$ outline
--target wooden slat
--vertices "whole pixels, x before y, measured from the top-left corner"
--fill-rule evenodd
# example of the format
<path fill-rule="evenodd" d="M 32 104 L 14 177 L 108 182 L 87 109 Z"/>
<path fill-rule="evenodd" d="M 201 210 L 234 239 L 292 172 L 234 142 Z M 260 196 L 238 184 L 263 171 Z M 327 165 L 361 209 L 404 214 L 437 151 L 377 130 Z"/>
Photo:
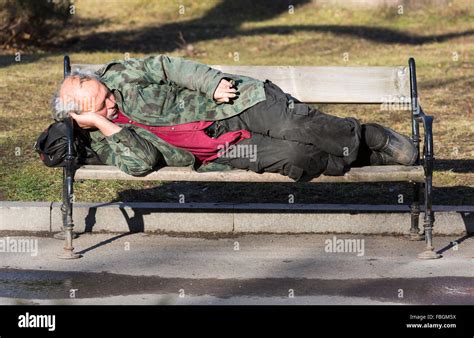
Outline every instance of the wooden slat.
<path fill-rule="evenodd" d="M 167 181 L 190 181 L 213 182 L 295 182 L 291 179 L 277 173 L 268 173 L 258 174 L 250 171 L 238 170 L 232 170 L 228 171 L 199 173 L 188 167 L 166 167 L 142 177 L 135 177 L 120 171 L 117 167 L 100 165 L 86 165 L 77 170 L 75 176 L 76 179 L 122 180 Z M 424 171 L 422 166 L 368 166 L 370 167 L 353 168 L 343 176 L 321 176 L 311 181 L 316 183 L 335 182 L 390 182 L 401 181 L 424 182 Z"/>
<path fill-rule="evenodd" d="M 401 66 L 397 67 L 323 67 L 301 66 L 234 66 L 212 65 L 212 67 L 227 73 L 244 75 L 263 80 L 268 79 L 299 100 L 308 103 L 380 103 L 395 104 L 404 103 L 396 107 L 399 111 L 409 109 L 410 88 L 409 83 L 409 72 L 408 67 Z M 73 71 L 81 70 L 87 72 L 96 71 L 102 65 L 93 65 L 75 64 L 71 66 Z"/>

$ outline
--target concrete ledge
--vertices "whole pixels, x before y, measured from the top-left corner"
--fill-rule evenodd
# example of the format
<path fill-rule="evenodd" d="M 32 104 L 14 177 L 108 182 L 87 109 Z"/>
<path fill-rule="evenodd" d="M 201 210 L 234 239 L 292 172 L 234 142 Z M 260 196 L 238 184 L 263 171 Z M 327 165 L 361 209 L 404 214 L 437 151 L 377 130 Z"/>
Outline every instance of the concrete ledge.
<path fill-rule="evenodd" d="M 51 231 L 51 202 L 0 202 L 0 230 L 29 231 Z"/>
<path fill-rule="evenodd" d="M 409 206 L 405 205 L 355 205 L 321 204 L 316 205 L 302 204 L 254 204 L 210 203 L 121 203 L 75 203 L 73 216 L 76 232 L 88 231 L 123 232 L 134 231 L 157 232 L 176 232 L 191 233 L 195 232 L 232 233 L 343 233 L 366 234 L 386 234 L 399 235 L 408 233 L 410 226 Z M 39 202 L 0 202 L 0 231 L 40 231 L 57 232 L 62 228 L 61 203 Z M 450 235 L 458 235 L 474 232 L 474 206 L 434 206 L 436 220 L 434 230 L 435 234 Z M 423 213 L 420 217 L 420 228 L 423 223 Z"/>
<path fill-rule="evenodd" d="M 223 212 L 212 213 L 199 211 L 199 209 L 193 210 L 189 208 L 183 212 L 182 208 L 159 209 L 153 208 L 149 205 L 130 206 L 122 203 L 106 204 L 86 204 L 76 203 L 74 209 L 74 213 L 73 217 L 76 231 L 102 231 L 117 232 L 140 231 L 155 232 L 159 231 L 178 232 L 233 232 L 233 213 Z M 53 203 L 51 211 L 51 230 L 54 232 L 60 231 L 62 227 L 62 219 L 60 207 L 61 203 Z"/>
<path fill-rule="evenodd" d="M 235 225 L 234 232 L 241 232 L 296 233 L 343 233 L 366 234 L 408 234 L 409 232 L 411 219 L 408 213 L 319 213 L 275 213 L 271 214 L 251 213 L 234 213 L 234 219 Z M 434 234 L 451 235 L 459 235 L 466 232 L 466 225 L 461 214 L 456 212 L 441 212 L 436 214 L 436 223 L 434 229 Z M 422 228 L 422 220 L 420 217 L 420 228 Z"/>

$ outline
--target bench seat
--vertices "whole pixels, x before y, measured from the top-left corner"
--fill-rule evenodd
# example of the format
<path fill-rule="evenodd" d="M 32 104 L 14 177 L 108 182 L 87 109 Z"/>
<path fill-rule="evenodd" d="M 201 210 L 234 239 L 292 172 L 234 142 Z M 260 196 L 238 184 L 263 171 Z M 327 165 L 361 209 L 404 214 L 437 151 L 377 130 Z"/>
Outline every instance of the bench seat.
<path fill-rule="evenodd" d="M 250 171 L 234 169 L 236 170 L 208 172 L 199 173 L 193 170 L 189 167 L 164 167 L 145 176 L 138 177 L 126 174 L 116 167 L 104 165 L 85 165 L 78 169 L 75 174 L 75 179 L 124 180 L 169 181 L 191 181 L 214 182 L 294 182 L 291 178 L 275 173 L 266 173 L 258 174 Z M 316 183 L 359 182 L 423 182 L 425 178 L 424 170 L 422 166 L 413 166 L 392 165 L 388 166 L 370 166 L 357 168 L 353 168 L 343 176 L 321 176 L 310 181 Z"/>

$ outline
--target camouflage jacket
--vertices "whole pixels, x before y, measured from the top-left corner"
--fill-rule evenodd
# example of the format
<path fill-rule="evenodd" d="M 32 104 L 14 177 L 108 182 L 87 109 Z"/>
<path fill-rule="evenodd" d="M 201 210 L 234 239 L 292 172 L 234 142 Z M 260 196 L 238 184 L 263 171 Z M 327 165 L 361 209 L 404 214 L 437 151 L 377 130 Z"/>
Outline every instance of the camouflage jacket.
<path fill-rule="evenodd" d="M 263 82 L 249 77 L 224 73 L 200 63 L 176 57 L 160 55 L 141 59 L 131 59 L 110 62 L 95 73 L 115 96 L 118 106 L 126 116 L 137 122 L 153 126 L 172 125 L 196 121 L 214 121 L 224 119 L 235 115 L 265 99 Z M 194 156 L 189 152 L 172 146 L 148 131 L 130 124 L 123 124 L 120 132 L 107 137 L 98 131 L 91 132 L 92 146 L 104 163 L 116 166 L 126 173 L 137 176 L 146 174 L 163 166 L 191 166 L 198 170 Z M 232 103 L 217 104 L 213 99 L 214 92 L 222 78 L 233 80 L 240 94 Z M 229 169 L 229 167 L 210 163 L 197 171 L 220 170 Z"/>

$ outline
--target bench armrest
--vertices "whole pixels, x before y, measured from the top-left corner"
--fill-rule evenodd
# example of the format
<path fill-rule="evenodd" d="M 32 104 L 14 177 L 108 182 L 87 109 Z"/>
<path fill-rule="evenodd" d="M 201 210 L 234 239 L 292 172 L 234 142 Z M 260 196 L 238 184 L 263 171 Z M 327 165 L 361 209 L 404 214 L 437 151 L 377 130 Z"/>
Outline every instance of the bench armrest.
<path fill-rule="evenodd" d="M 423 124 L 424 134 L 423 159 L 423 164 L 427 176 L 432 176 L 434 157 L 433 134 L 433 129 L 432 129 L 434 117 L 429 115 L 426 115 L 420 107 L 418 111 L 418 114 L 414 115 L 414 119 L 418 122 Z"/>

